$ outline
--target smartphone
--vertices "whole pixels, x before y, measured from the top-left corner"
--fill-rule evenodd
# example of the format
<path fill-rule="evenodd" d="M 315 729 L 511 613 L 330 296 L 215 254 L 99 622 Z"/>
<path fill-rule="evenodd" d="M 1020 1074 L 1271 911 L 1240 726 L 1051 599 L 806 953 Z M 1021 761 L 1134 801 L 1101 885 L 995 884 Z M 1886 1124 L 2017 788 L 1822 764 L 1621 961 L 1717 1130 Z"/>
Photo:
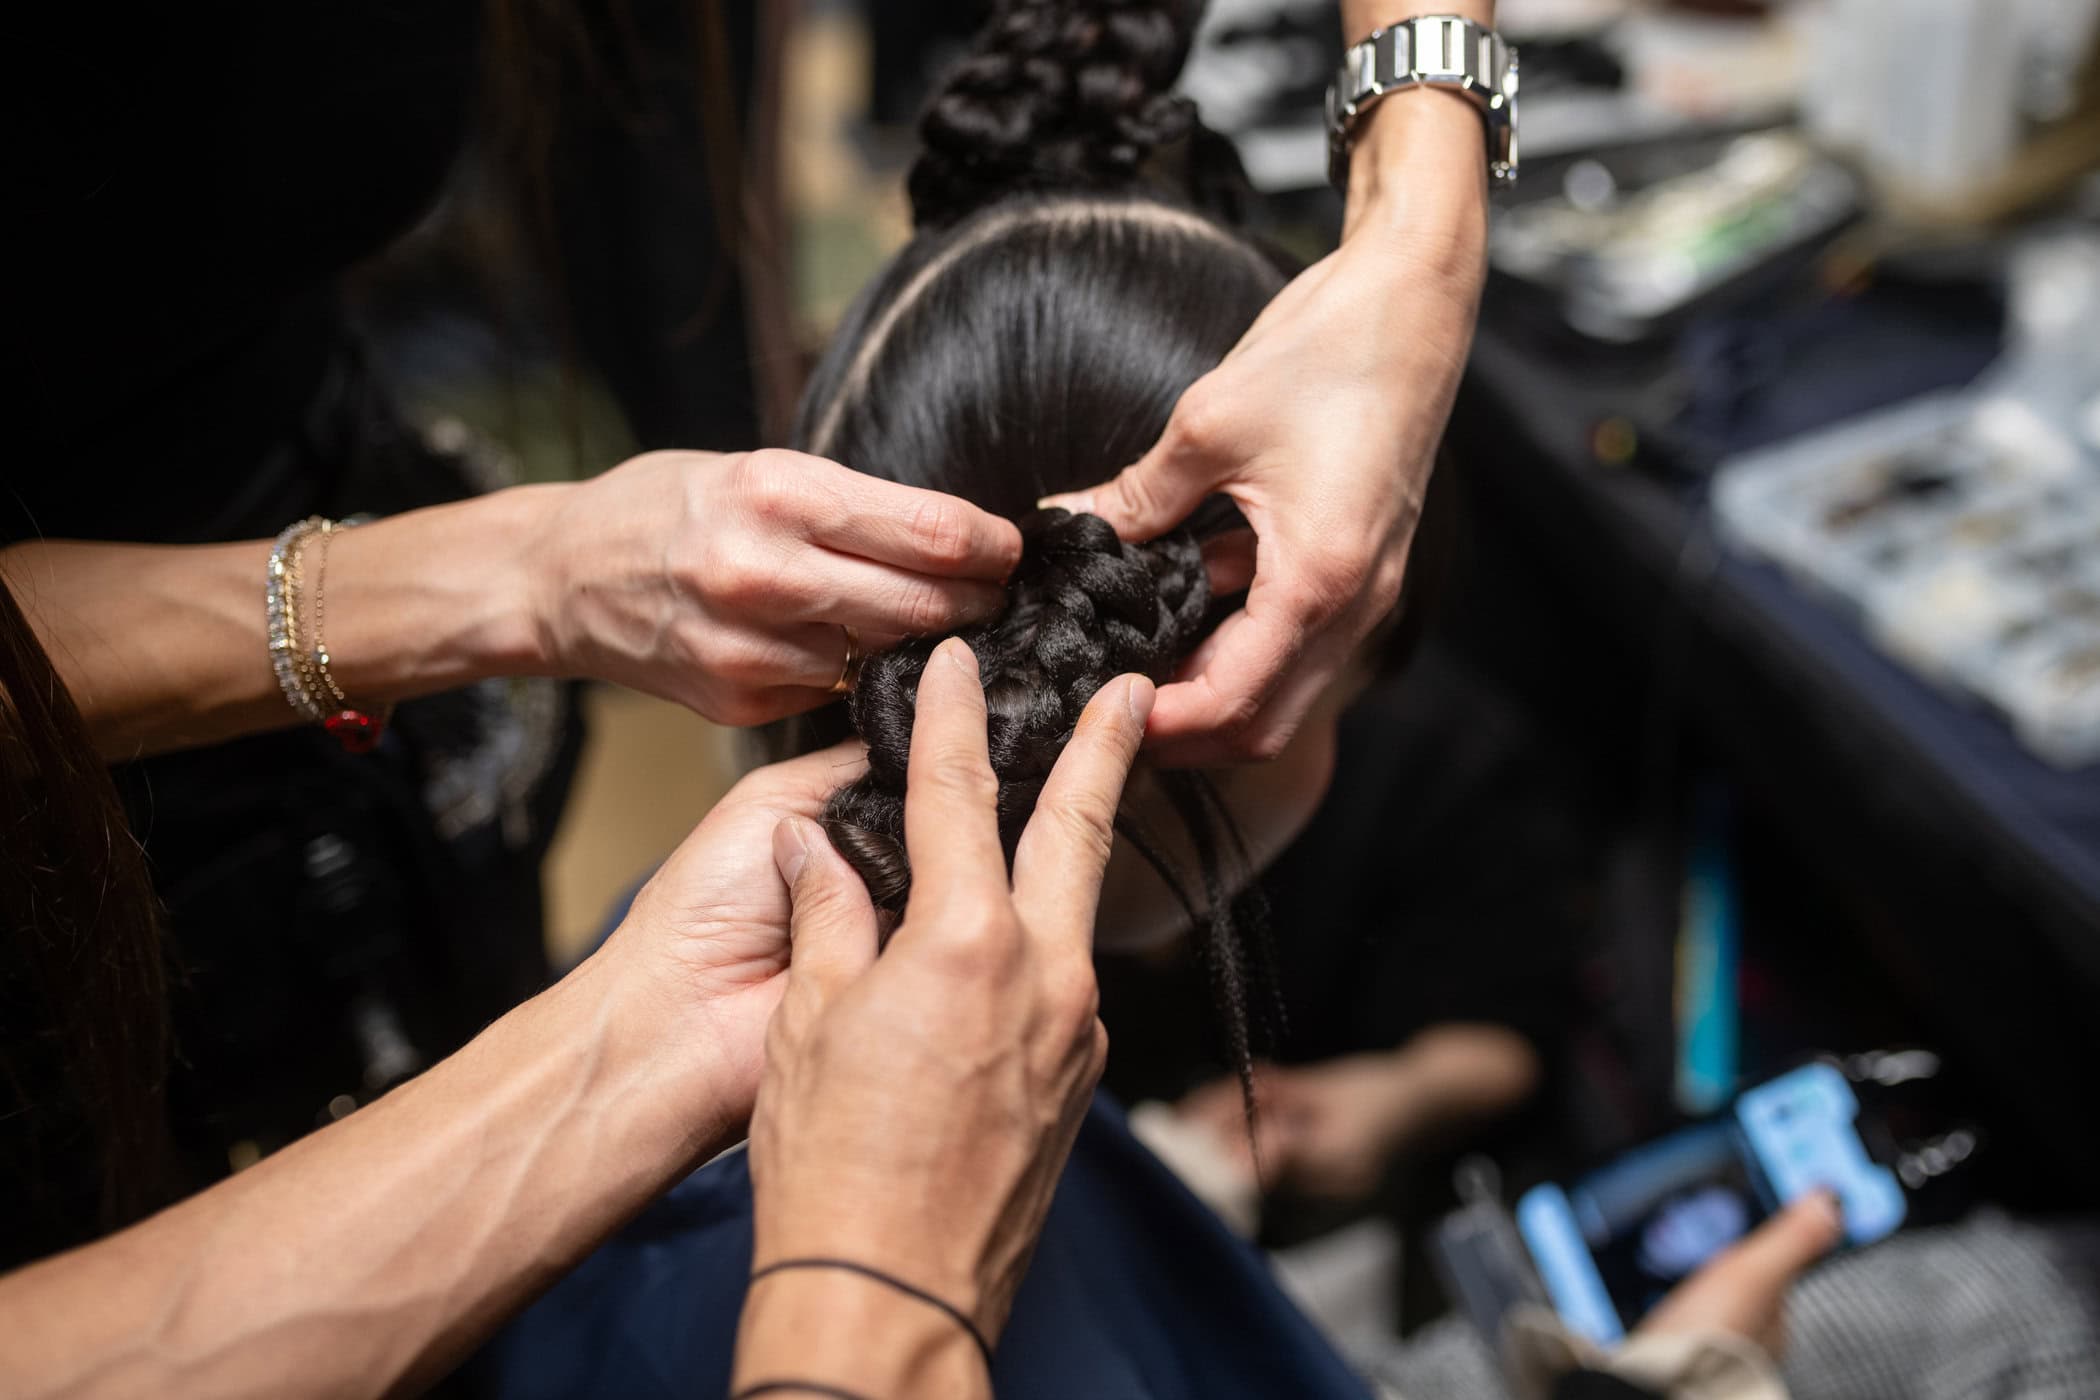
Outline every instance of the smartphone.
<path fill-rule="evenodd" d="M 1895 1172 L 1876 1161 L 1862 1133 L 1859 1101 L 1845 1075 L 1832 1064 L 1816 1061 L 1741 1093 L 1729 1113 L 1647 1144 L 1568 1185 L 1541 1184 L 1518 1199 L 1516 1228 L 1554 1310 L 1571 1330 L 1604 1347 L 1618 1342 L 1667 1292 L 1782 1206 L 1818 1188 L 1831 1189 L 1841 1202 L 1847 1245 L 1868 1244 L 1895 1232 L 1909 1213 L 1905 1191 Z"/>

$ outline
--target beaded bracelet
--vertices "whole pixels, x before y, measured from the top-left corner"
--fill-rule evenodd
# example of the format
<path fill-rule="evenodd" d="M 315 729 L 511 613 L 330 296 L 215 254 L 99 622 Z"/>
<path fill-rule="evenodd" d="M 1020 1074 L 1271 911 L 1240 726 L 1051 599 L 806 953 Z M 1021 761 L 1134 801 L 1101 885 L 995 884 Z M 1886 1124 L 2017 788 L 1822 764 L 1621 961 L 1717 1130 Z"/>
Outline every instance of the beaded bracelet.
<path fill-rule="evenodd" d="M 289 705 L 304 719 L 322 725 L 349 753 L 366 753 L 378 744 L 392 707 L 382 706 L 368 712 L 352 704 L 334 679 L 323 631 L 327 548 L 334 532 L 363 523 L 364 516 L 336 522 L 314 515 L 290 525 L 277 537 L 269 561 L 266 582 L 266 616 L 272 668 Z M 311 587 L 312 625 L 303 636 L 300 622 L 307 591 L 304 562 L 306 547 L 318 537 L 320 545 Z"/>
<path fill-rule="evenodd" d="M 327 522 L 317 515 L 289 524 L 276 538 L 267 564 L 265 601 L 268 649 L 274 674 L 289 705 L 302 719 L 319 724 L 324 716 L 321 707 L 307 687 L 299 655 L 298 619 L 301 588 L 298 554 L 306 538 Z"/>

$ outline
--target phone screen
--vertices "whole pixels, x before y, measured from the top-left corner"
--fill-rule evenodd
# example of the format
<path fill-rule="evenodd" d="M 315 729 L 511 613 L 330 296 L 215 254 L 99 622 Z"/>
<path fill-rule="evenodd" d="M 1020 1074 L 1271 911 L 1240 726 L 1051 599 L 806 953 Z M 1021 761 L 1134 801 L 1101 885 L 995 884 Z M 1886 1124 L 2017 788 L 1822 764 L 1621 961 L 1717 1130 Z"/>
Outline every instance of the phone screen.
<path fill-rule="evenodd" d="M 1837 1192 L 1851 1243 L 1865 1243 L 1890 1234 L 1906 1216 L 1907 1201 L 1893 1173 L 1873 1161 L 1860 1135 L 1857 1100 L 1841 1072 L 1816 1062 L 1743 1093 L 1733 1113 L 1647 1144 L 1567 1186 L 1543 1185 L 1527 1193 L 1517 1204 L 1517 1224 L 1555 1307 L 1570 1328 L 1603 1346 L 1615 1343 L 1677 1284 L 1766 1219 L 1779 1204 L 1824 1186 Z"/>

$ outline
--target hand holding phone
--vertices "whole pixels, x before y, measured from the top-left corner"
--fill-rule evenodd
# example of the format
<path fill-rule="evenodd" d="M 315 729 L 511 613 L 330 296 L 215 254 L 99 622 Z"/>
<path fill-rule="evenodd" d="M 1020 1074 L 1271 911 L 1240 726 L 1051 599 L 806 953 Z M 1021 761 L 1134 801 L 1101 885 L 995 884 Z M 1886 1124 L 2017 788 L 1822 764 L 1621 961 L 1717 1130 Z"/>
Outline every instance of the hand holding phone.
<path fill-rule="evenodd" d="M 1742 1093 L 1730 1114 L 1680 1131 L 1635 1150 L 1565 1187 L 1551 1182 L 1531 1189 L 1518 1201 L 1515 1222 L 1553 1307 L 1570 1328 L 1599 1346 L 1612 1346 L 1711 1259 L 1747 1236 L 1770 1214 L 1825 1189 L 1840 1203 L 1845 1240 L 1859 1245 L 1883 1238 L 1901 1225 L 1909 1206 L 1895 1173 L 1875 1160 L 1861 1134 L 1859 1102 L 1840 1070 L 1816 1061 Z"/>
<path fill-rule="evenodd" d="M 1784 1347 L 1784 1299 L 1795 1281 L 1806 1268 L 1841 1243 L 1845 1224 L 1835 1195 L 1820 1189 L 1788 1206 L 1739 1242 L 1722 1251 L 1671 1292 L 1639 1325 L 1635 1335 L 1722 1333 L 1752 1340 L 1776 1361 Z"/>

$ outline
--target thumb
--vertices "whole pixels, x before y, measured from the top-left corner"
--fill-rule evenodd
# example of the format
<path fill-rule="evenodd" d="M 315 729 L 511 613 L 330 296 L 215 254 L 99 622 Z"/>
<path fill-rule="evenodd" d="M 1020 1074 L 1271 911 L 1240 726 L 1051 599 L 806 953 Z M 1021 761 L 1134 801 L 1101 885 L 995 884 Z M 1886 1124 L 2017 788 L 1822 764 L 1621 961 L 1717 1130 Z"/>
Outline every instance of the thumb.
<path fill-rule="evenodd" d="M 831 844 L 823 829 L 805 817 L 789 816 L 777 824 L 772 842 L 776 866 L 791 888 L 790 978 L 809 985 L 822 1000 L 854 980 L 874 962 L 878 945 L 876 915 L 863 881 Z"/>
<path fill-rule="evenodd" d="M 1187 439 L 1171 421 L 1165 435 L 1146 455 L 1105 484 L 1087 490 L 1044 497 L 1037 505 L 1097 515 L 1107 520 L 1124 540 L 1148 540 L 1164 533 L 1186 520 L 1211 492 L 1220 473 L 1206 469 L 1210 464 L 1190 446 Z"/>
<path fill-rule="evenodd" d="M 1843 1222 L 1835 1196 L 1819 1191 L 1797 1201 L 1720 1255 L 1667 1296 L 1639 1329 L 1647 1333 L 1721 1331 L 1764 1343 L 1775 1336 L 1784 1295 L 1796 1277 L 1841 1240 Z"/>
<path fill-rule="evenodd" d="M 1750 1235 L 1724 1258 L 1731 1270 L 1738 1271 L 1747 1284 L 1766 1288 L 1775 1293 L 1782 1292 L 1796 1277 L 1838 1244 L 1843 1234 L 1842 1214 L 1836 1197 L 1827 1191 L 1819 1190 L 1797 1200 Z"/>

